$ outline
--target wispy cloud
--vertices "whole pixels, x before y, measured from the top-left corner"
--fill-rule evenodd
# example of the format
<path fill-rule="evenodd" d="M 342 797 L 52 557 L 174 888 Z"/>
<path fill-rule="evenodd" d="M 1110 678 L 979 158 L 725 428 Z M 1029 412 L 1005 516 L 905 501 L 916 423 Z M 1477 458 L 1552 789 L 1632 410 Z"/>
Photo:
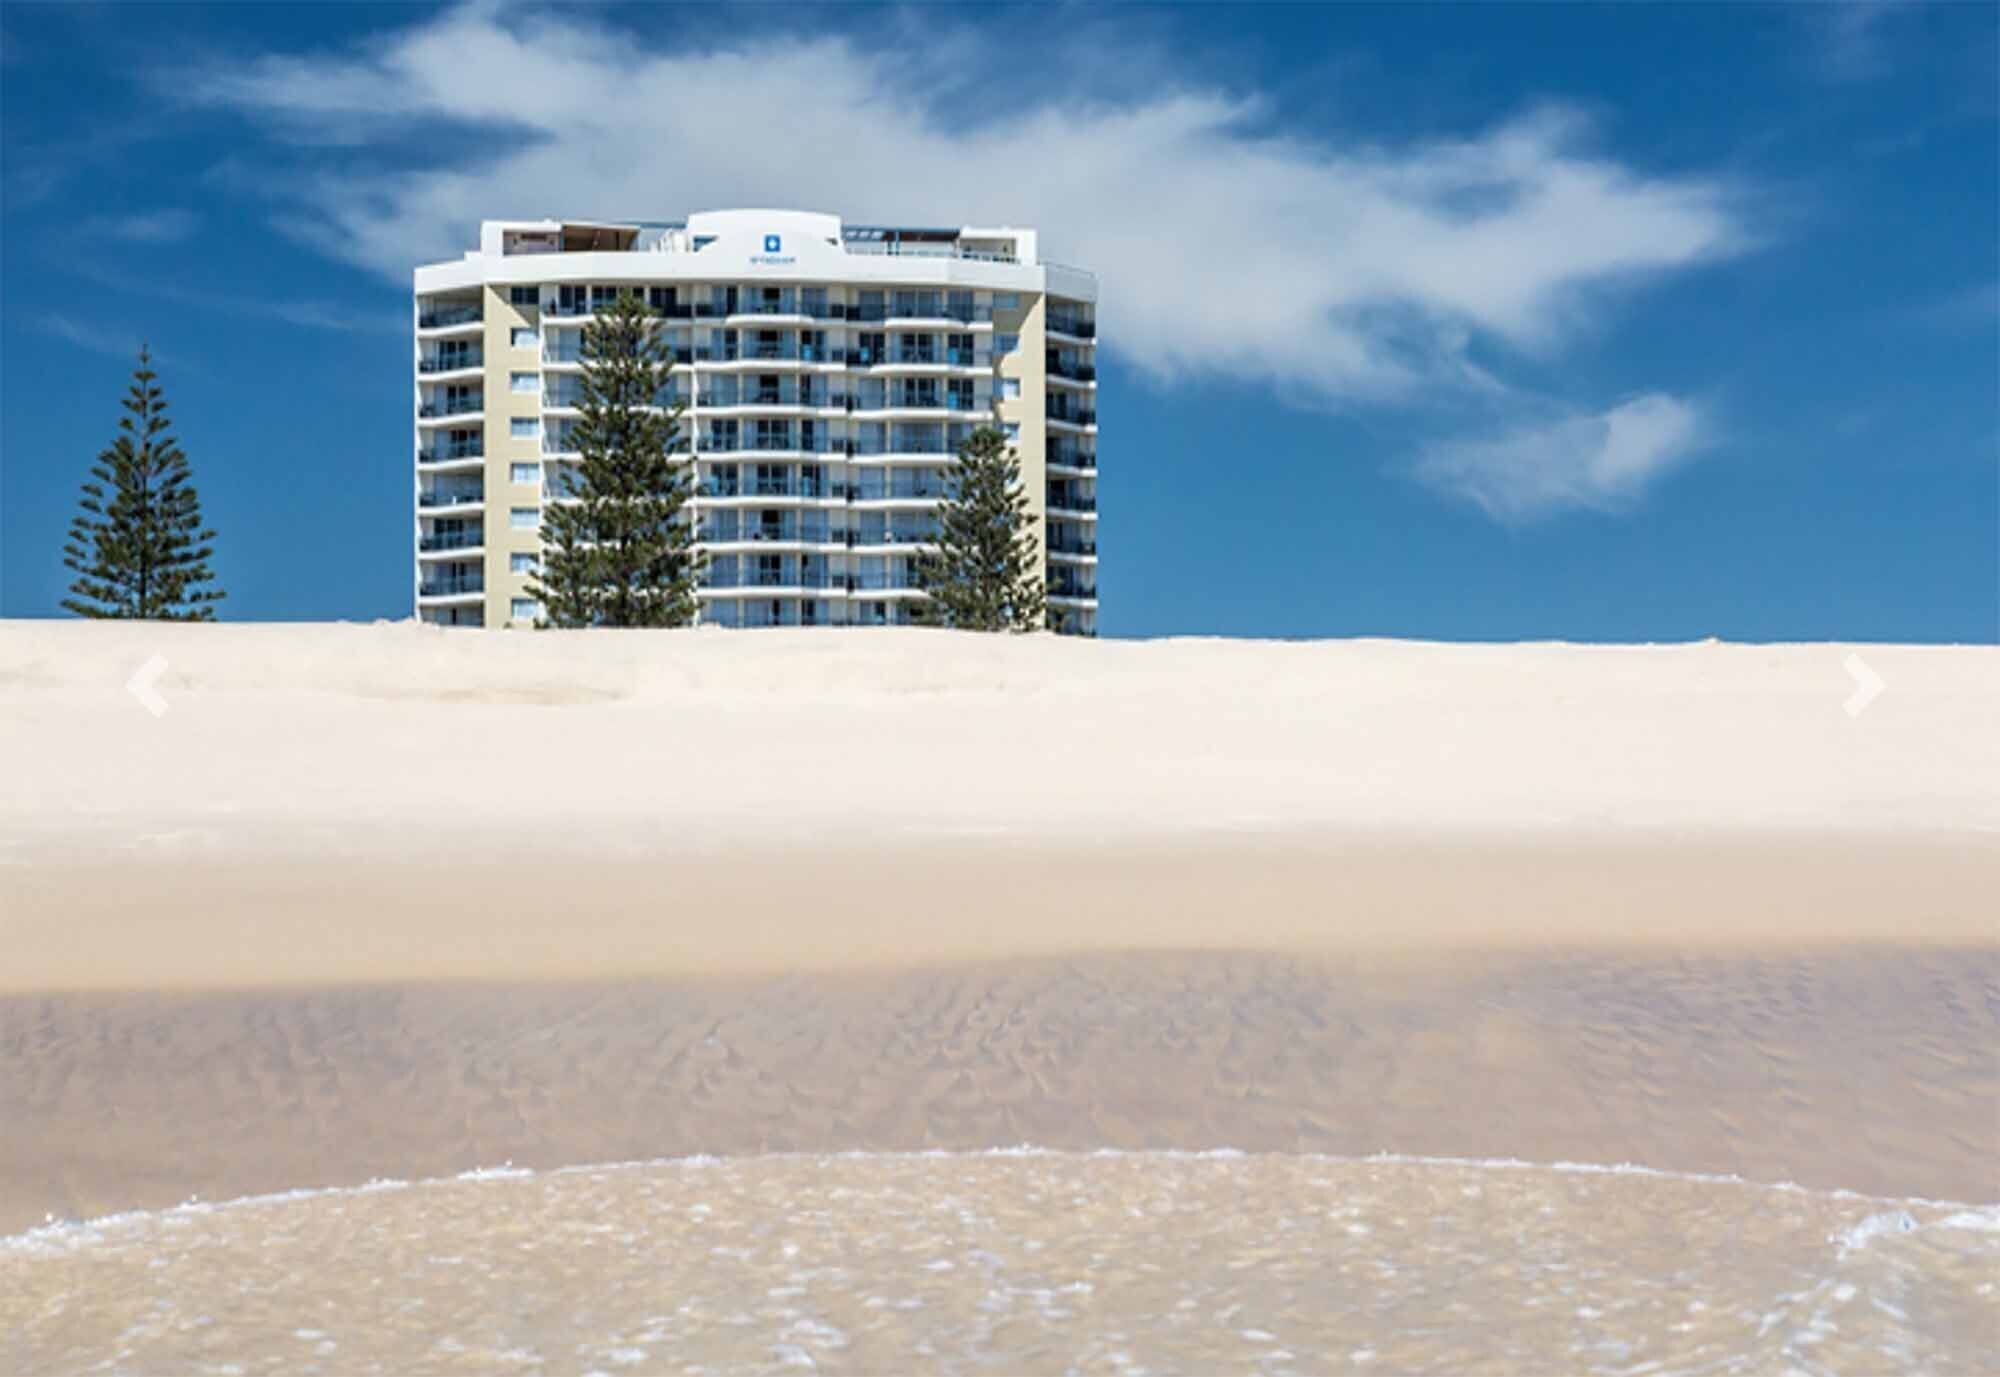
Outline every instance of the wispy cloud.
<path fill-rule="evenodd" d="M 2000 323 L 2000 277 L 1976 283 L 1938 296 L 1919 305 L 1914 312 L 1917 323 L 1947 330 L 1982 328 L 1990 332 Z"/>
<path fill-rule="evenodd" d="M 191 287 L 171 281 L 125 275 L 84 259 L 65 265 L 78 276 L 119 293 L 147 296 L 177 304 L 233 316 L 275 320 L 300 327 L 350 333 L 400 333 L 409 330 L 408 310 L 359 311 L 337 303 L 254 293 L 229 293 Z"/>
<path fill-rule="evenodd" d="M 1571 414 L 1514 428 L 1490 438 L 1455 440 L 1437 444 L 1419 457 L 1416 476 L 1438 488 L 1473 503 L 1500 522 L 1525 523 L 1568 509 L 1619 510 L 1637 501 L 1652 484 L 1705 447 L 1711 438 L 1706 420 L 1695 404 L 1663 394 L 1636 397 L 1596 414 Z"/>
<path fill-rule="evenodd" d="M 1258 381 L 1317 405 L 1407 405 L 1447 394 L 1508 392 L 1507 357 L 1551 354 L 1598 324 L 1620 295 L 1746 248 L 1739 187 L 1715 176 L 1650 174 L 1605 151 L 1587 120 L 1558 106 L 1533 110 L 1458 137 L 1394 141 L 1313 136 L 1273 127 L 1273 111 L 1257 98 L 1191 79 L 1167 62 L 1150 87 L 1027 90 L 988 109 L 962 100 L 952 63 L 923 63 L 837 38 L 766 37 L 727 47 L 657 50 L 583 12 L 521 14 L 481 5 L 448 12 L 340 55 L 240 57 L 171 78 L 177 94 L 280 127 L 336 131 L 355 147 L 292 153 L 293 172 L 259 179 L 279 221 L 327 252 L 405 285 L 414 262 L 457 257 L 482 219 L 514 215 L 666 215 L 718 206 L 775 204 L 835 210 L 854 220 L 1036 224 L 1048 255 L 1100 273 L 1109 347 L 1159 384 L 1197 377 Z M 468 159 L 463 138 L 429 157 L 411 133 L 474 130 L 496 151 Z"/>
<path fill-rule="evenodd" d="M 1834 0 L 1830 3 L 1802 5 L 1796 11 L 1812 28 L 1814 65 L 1825 79 L 1842 82 L 1862 81 L 1884 74 L 1889 68 L 1888 27 L 1898 12 L 1914 9 L 1917 0 Z"/>
<path fill-rule="evenodd" d="M 199 226 L 199 217 L 192 211 L 180 208 L 169 208 L 127 215 L 100 215 L 87 218 L 81 225 L 81 232 L 89 237 L 108 238 L 130 243 L 170 243 L 188 239 Z"/>
<path fill-rule="evenodd" d="M 138 332 L 86 322 L 58 313 L 45 313 L 34 318 L 37 326 L 45 332 L 74 346 L 96 353 L 131 360 L 136 358 L 142 342 Z"/>

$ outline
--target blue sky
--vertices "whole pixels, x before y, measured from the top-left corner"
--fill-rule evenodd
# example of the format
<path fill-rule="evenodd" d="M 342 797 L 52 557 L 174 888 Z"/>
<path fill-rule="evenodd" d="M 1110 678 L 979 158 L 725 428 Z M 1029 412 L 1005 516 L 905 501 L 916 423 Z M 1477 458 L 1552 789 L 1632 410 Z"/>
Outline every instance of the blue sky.
<path fill-rule="evenodd" d="M 480 6 L 435 9 L 358 6 L 9 6 L 0 28 L 0 613 L 52 616 L 67 580 L 58 552 L 87 465 L 112 435 L 134 347 L 150 341 L 219 540 L 226 616 L 253 620 L 407 616 L 411 468 L 408 269 L 469 247 L 480 217 L 582 215 L 666 218 L 729 205 L 794 205 L 867 221 L 1009 221 L 1041 227 L 1045 257 L 1095 268 L 1102 279 L 1101 583 L 1105 634 L 1388 635 L 1457 639 L 1994 641 L 2000 634 L 2000 68 L 1993 6 L 1312 6 L 1034 9 Z"/>

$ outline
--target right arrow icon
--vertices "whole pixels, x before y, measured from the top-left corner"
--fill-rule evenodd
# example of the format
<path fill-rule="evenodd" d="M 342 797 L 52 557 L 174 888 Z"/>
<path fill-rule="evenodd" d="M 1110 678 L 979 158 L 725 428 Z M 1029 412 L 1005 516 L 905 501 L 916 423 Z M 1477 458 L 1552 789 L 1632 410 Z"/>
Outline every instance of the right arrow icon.
<path fill-rule="evenodd" d="M 1856 688 L 1844 703 L 1844 709 L 1850 719 L 1857 718 L 1885 688 L 1884 682 L 1857 653 L 1849 653 L 1843 661 L 1844 667 L 1856 684 Z"/>

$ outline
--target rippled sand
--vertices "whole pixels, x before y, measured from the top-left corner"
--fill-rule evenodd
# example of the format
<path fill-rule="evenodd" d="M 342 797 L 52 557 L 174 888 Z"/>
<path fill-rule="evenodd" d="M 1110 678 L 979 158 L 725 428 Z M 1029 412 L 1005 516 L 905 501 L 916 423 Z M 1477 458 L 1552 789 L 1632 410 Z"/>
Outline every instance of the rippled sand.
<path fill-rule="evenodd" d="M 1315 958 L 1256 952 L 1139 952 L 779 978 L 0 997 L 0 1232 L 68 1218 L 388 1177 L 438 1177 L 508 1160 L 536 1168 L 686 1155 L 995 1148 L 1201 1148 L 1625 1162 L 1891 1195 L 2000 1201 L 2000 949 L 1850 947 L 1716 955 L 1586 952 Z"/>
<path fill-rule="evenodd" d="M 717 1159 L 478 1177 L 186 1209 L 41 1230 L 0 1245 L 0 1366 L 9 1371 L 391 1373 L 825 1371 L 1575 1373 L 1987 1372 L 2000 1343 L 2000 1211 L 1628 1172 L 1309 1156 L 1019 1153 Z"/>

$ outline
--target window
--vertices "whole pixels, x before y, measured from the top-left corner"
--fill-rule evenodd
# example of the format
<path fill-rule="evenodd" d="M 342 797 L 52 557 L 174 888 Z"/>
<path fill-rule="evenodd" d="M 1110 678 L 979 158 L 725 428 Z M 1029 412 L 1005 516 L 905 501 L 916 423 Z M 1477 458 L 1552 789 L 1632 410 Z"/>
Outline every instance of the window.
<path fill-rule="evenodd" d="M 1002 397 L 1006 399 L 1018 399 L 1021 394 L 1021 383 L 1019 378 L 1003 378 L 1001 382 L 1002 390 Z"/>
<path fill-rule="evenodd" d="M 534 285 L 515 285 L 510 287 L 510 300 L 513 305 L 534 307 L 539 305 L 539 287 Z"/>
<path fill-rule="evenodd" d="M 541 478 L 541 468 L 538 463 L 528 462 L 516 462 L 511 464 L 510 475 L 511 481 L 518 484 L 539 485 Z"/>
<path fill-rule="evenodd" d="M 533 327 L 513 327 L 511 337 L 512 348 L 535 349 L 539 348 L 539 334 Z"/>
<path fill-rule="evenodd" d="M 510 525 L 512 529 L 532 531 L 539 529 L 539 507 L 515 507 L 510 510 Z"/>
<path fill-rule="evenodd" d="M 993 307 L 997 310 L 1019 310 L 1019 294 L 1015 292 L 996 292 L 993 296 Z"/>
<path fill-rule="evenodd" d="M 511 437 L 534 439 L 539 433 L 539 419 L 535 417 L 516 417 L 510 419 L 510 433 Z"/>
<path fill-rule="evenodd" d="M 517 575 L 531 575 L 536 572 L 537 558 L 533 553 L 515 552 L 510 555 L 510 573 Z"/>
<path fill-rule="evenodd" d="M 512 392 L 532 394 L 540 391 L 540 374 L 536 372 L 517 372 L 510 373 L 510 384 Z"/>
<path fill-rule="evenodd" d="M 511 604 L 511 616 L 514 621 L 533 621 L 540 615 L 539 605 L 536 600 L 529 598 L 513 598 Z"/>
<path fill-rule="evenodd" d="M 996 354 L 1012 354 L 1019 351 L 1020 343 L 1018 334 L 1005 333 L 995 335 L 993 348 Z"/>
<path fill-rule="evenodd" d="M 1011 443 L 1019 440 L 1020 424 L 1017 420 L 1003 423 L 1003 430 L 1007 439 Z"/>

